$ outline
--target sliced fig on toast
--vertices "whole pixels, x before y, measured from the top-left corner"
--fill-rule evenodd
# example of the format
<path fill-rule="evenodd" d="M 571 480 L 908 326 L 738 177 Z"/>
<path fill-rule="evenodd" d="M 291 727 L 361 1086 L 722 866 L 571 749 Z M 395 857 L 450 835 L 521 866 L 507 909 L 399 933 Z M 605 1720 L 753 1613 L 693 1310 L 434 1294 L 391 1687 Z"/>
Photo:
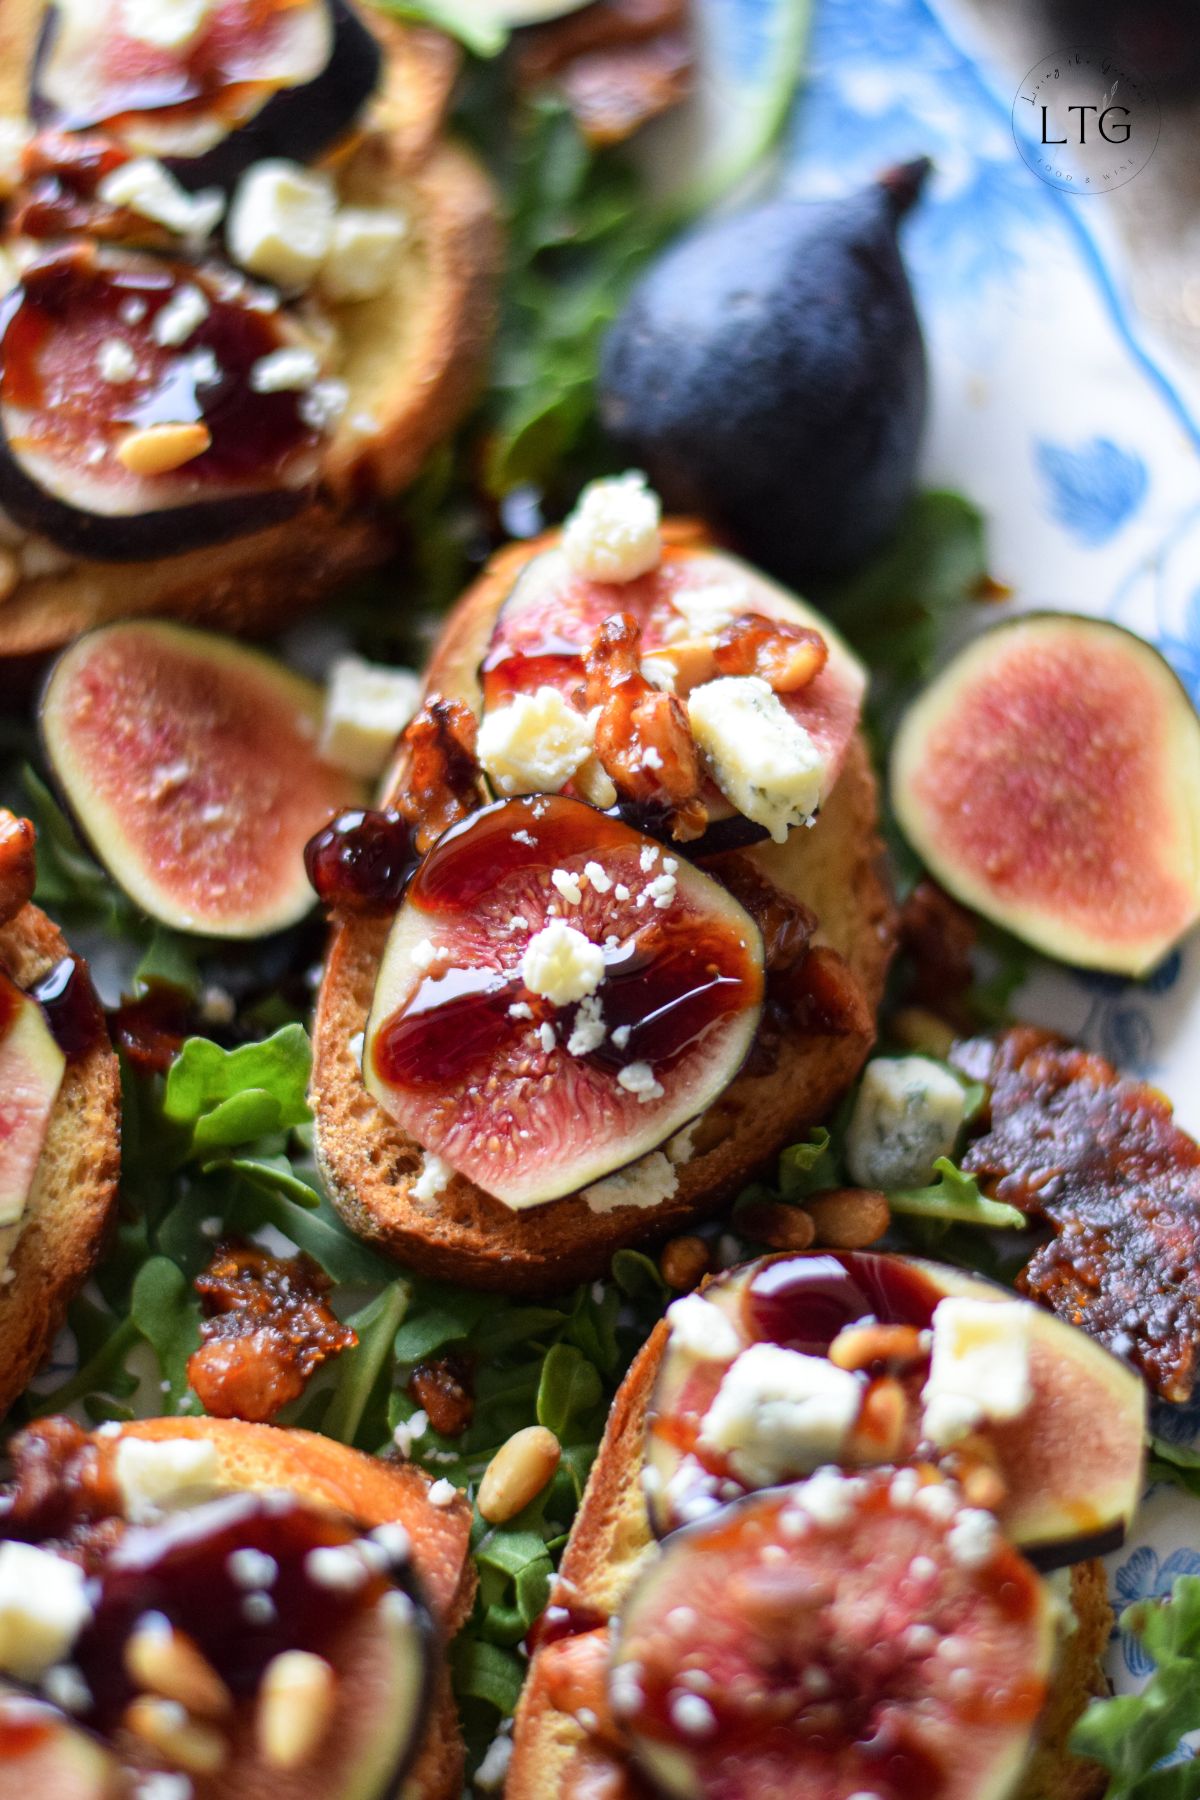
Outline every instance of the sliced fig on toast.
<path fill-rule="evenodd" d="M 1057 960 L 1136 976 L 1152 968 L 1200 916 L 1200 719 L 1170 665 L 1145 641 L 1107 621 L 1049 614 L 1017 619 L 987 632 L 959 653 L 906 713 L 894 743 L 891 767 L 892 800 L 903 831 L 935 877 L 955 897 Z"/>
<path fill-rule="evenodd" d="M 35 1000 L 26 995 L 0 969 L 0 1245 L 3 1241 L 3 1228 L 17 1223 L 25 1210 L 41 1158 L 53 1110 L 65 1072 L 66 1060 Z"/>
<path fill-rule="evenodd" d="M 39 722 L 52 771 L 81 828 L 110 875 L 147 914 L 179 930 L 226 938 L 259 937 L 296 923 L 314 904 L 303 861 L 305 842 L 330 815 L 362 799 L 358 781 L 320 761 L 316 746 L 322 699 L 318 688 L 257 650 L 213 634 L 163 621 L 132 621 L 99 628 L 71 644 L 54 665 L 43 695 Z"/>
<path fill-rule="evenodd" d="M 80 1728 L 63 1712 L 23 1691 L 0 1682 L 0 1786 L 9 1791 L 48 1800 L 121 1800 L 127 1790 L 117 1755 L 94 1736 Z"/>
<path fill-rule="evenodd" d="M 756 1486 L 797 1477 L 826 1461 L 850 1466 L 932 1459 L 961 1480 L 966 1491 L 994 1512 L 1007 1536 L 1040 1567 L 1054 1568 L 1115 1548 L 1123 1539 L 1141 1498 L 1147 1399 L 1138 1375 L 1082 1332 L 990 1282 L 929 1262 L 867 1251 L 769 1256 L 718 1277 L 700 1294 L 677 1303 L 646 1426 L 646 1491 L 652 1522 L 660 1535 Z M 989 1403 L 986 1389 L 998 1381 L 998 1396 Z"/>
<path fill-rule="evenodd" d="M 825 619 L 792 594 L 728 553 L 672 542 L 669 532 L 659 565 L 630 582 L 599 581 L 577 573 L 561 548 L 544 551 L 524 567 L 501 611 L 480 672 L 486 716 L 548 686 L 558 690 L 574 711 L 586 717 L 596 698 L 588 695 L 584 661 L 604 621 L 619 613 L 631 618 L 639 633 L 640 674 L 652 689 L 671 693 L 684 703 L 694 690 L 721 679 L 754 677 L 772 691 L 789 725 L 802 728 L 821 764 L 819 799 L 832 792 L 859 719 L 866 678 L 861 665 Z M 688 854 L 709 853 L 762 839 L 767 833 L 762 823 L 743 815 L 710 775 L 702 784 L 709 825 Z M 653 797 L 626 801 L 630 821 L 655 827 Z M 564 780 L 565 789 L 599 804 L 586 767 Z M 650 745 L 646 761 L 653 770 L 656 747 Z"/>
<path fill-rule="evenodd" d="M 346 132 L 379 81 L 380 46 L 346 0 L 212 0 L 155 7 L 149 0 L 97 0 L 93 6 L 56 0 L 47 9 L 31 72 L 30 111 L 37 124 L 74 132 L 99 129 L 133 153 L 165 162 L 185 186 L 228 185 L 252 161 L 279 156 L 311 161 Z"/>
<path fill-rule="evenodd" d="M 367 1028 L 363 1066 L 368 1090 L 417 1142 L 512 1209 L 575 1193 L 652 1150 L 713 1101 L 737 1073 L 754 1037 L 763 995 L 762 938 L 748 913 L 709 877 L 622 823 L 570 798 L 545 796 L 496 803 L 443 834 L 411 882 L 384 951 Z"/>
<path fill-rule="evenodd" d="M 664 1543 L 630 1594 L 619 1617 L 608 1688 L 613 1711 L 629 1734 L 637 1760 L 664 1792 L 688 1800 L 863 1800 L 909 1800 L 918 1793 L 942 1800 L 1002 1800 L 1016 1786 L 1048 1687 L 1055 1646 L 1054 1608 L 1044 1584 L 986 1514 L 966 1506 L 952 1483 L 921 1487 L 911 1470 L 849 1477 L 824 1469 L 806 1483 L 744 1498 L 713 1520 L 678 1531 Z"/>
<path fill-rule="evenodd" d="M 326 437 L 325 423 L 312 405 L 321 360 L 278 304 L 227 272 L 81 243 L 49 250 L 29 263 L 0 309 L 0 504 L 17 523 L 82 556 L 120 560 L 157 558 L 234 538 L 290 516 L 312 498 Z"/>

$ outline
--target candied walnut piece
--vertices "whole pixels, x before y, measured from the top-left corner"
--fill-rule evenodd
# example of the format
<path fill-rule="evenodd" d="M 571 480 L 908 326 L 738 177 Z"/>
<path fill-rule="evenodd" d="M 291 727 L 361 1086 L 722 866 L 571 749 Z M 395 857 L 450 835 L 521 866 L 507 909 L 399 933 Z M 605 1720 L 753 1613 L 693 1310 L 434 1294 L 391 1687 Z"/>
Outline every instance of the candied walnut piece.
<path fill-rule="evenodd" d="M 465 1358 L 452 1354 L 415 1365 L 406 1388 L 416 1405 L 425 1411 L 430 1424 L 440 1435 L 454 1437 L 466 1430 L 474 1417 L 475 1401 L 472 1386 L 472 1370 Z"/>
<path fill-rule="evenodd" d="M 680 103 L 690 90 L 693 56 L 687 33 L 688 0 L 596 0 L 582 10 L 523 32 L 517 59 L 520 84 L 528 90 L 552 83 L 559 87 L 583 133 L 594 144 L 607 145 L 625 140 L 647 122 Z"/>
<path fill-rule="evenodd" d="M 704 864 L 706 868 L 752 916 L 763 937 L 765 966 L 769 975 L 792 969 L 807 955 L 818 921 L 816 914 L 802 902 L 786 893 L 761 873 L 749 859 L 737 854 L 727 854 Z"/>
<path fill-rule="evenodd" d="M 31 822 L 0 807 L 0 924 L 8 923 L 32 898 L 36 879 L 35 830 Z"/>
<path fill-rule="evenodd" d="M 967 1019 L 967 995 L 974 978 L 972 956 L 978 937 L 977 925 L 972 916 L 931 879 L 920 880 L 902 908 L 899 925 L 900 948 L 910 963 L 910 981 L 905 998 L 961 1023 Z"/>
<path fill-rule="evenodd" d="M 685 707 L 677 697 L 651 685 L 640 668 L 640 628 L 630 613 L 617 613 L 604 620 L 584 658 L 588 705 L 599 709 L 595 742 L 597 757 L 624 802 L 667 818 L 674 838 L 685 842 L 700 836 L 709 822 L 701 794 L 702 769 Z"/>
<path fill-rule="evenodd" d="M 188 1360 L 188 1378 L 206 1410 L 212 1416 L 266 1422 L 302 1393 L 311 1375 L 327 1359 L 356 1344 L 356 1334 L 337 1319 L 324 1299 L 332 1284 L 315 1263 L 304 1254 L 283 1260 L 253 1245 L 230 1242 L 219 1245 L 207 1269 L 193 1283 L 209 1315 L 201 1325 L 203 1344 Z"/>
<path fill-rule="evenodd" d="M 114 1043 L 138 1072 L 144 1075 L 165 1074 L 181 1048 L 188 1029 L 192 1010 L 188 996 L 181 990 L 165 984 L 155 984 L 138 999 L 126 1001 L 111 1015 L 110 1022 Z"/>
<path fill-rule="evenodd" d="M 786 1005 L 793 1024 L 802 1030 L 821 1035 L 843 1036 L 859 1033 L 874 1034 L 874 1016 L 860 982 L 841 953 L 829 946 L 814 946 L 794 968 L 781 973 L 775 988 Z"/>
<path fill-rule="evenodd" d="M 474 715 L 464 703 L 435 694 L 427 698 L 404 731 L 401 740 L 405 755 L 405 785 L 397 803 L 404 818 L 414 827 L 416 847 L 424 854 L 443 832 L 479 808 L 484 803 L 475 751 L 477 727 Z"/>
<path fill-rule="evenodd" d="M 1138 1367 L 1155 1392 L 1172 1402 L 1185 1402 L 1195 1390 L 1200 1339 L 1200 1146 L 1175 1124 L 1170 1103 L 1152 1087 L 1121 1075 L 1104 1059 L 1039 1030 L 1020 1028 L 956 1045 L 952 1059 L 964 1072 L 990 1085 L 987 1127 L 969 1146 L 962 1162 L 986 1193 L 1052 1225 L 1054 1236 L 1036 1250 L 1017 1282 L 1024 1292 Z"/>
<path fill-rule="evenodd" d="M 3 1495 L 4 1536 L 34 1543 L 57 1542 L 79 1550 L 84 1557 L 91 1546 L 107 1540 L 106 1525 L 121 1513 L 120 1499 L 110 1470 L 89 1434 L 67 1417 L 51 1417 L 28 1427 L 14 1436 L 7 1447 L 13 1473 Z"/>
<path fill-rule="evenodd" d="M 130 160 L 128 153 L 102 134 L 76 135 L 51 129 L 39 133 L 26 147 L 22 159 L 23 183 L 9 228 L 12 235 L 42 240 L 78 234 L 152 248 L 169 249 L 177 241 L 166 227 L 124 207 L 115 207 L 97 198 L 97 188 L 107 175 Z"/>
<path fill-rule="evenodd" d="M 721 676 L 757 676 L 767 681 L 775 692 L 795 692 L 805 687 L 821 672 L 828 658 L 828 649 L 824 639 L 817 631 L 753 612 L 738 616 L 718 634 L 714 647 L 714 659 Z"/>

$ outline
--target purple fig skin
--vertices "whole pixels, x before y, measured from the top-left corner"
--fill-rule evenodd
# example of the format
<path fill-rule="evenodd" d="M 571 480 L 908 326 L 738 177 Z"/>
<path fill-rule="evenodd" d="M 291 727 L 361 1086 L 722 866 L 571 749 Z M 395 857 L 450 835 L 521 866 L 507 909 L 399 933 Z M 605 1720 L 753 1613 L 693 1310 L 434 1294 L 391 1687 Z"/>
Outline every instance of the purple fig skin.
<path fill-rule="evenodd" d="M 333 25 L 330 57 L 321 72 L 307 83 L 275 92 L 255 116 L 197 157 L 166 156 L 161 161 L 184 187 L 192 190 L 212 186 L 230 188 L 244 170 L 257 161 L 277 157 L 312 162 L 344 133 L 378 85 L 382 58 L 378 42 L 346 0 L 324 0 Z M 80 131 L 101 127 L 106 121 L 84 113 L 66 117 L 40 92 L 39 81 L 57 37 L 58 19 L 53 4 L 45 14 L 31 66 L 28 103 L 31 116 L 38 127 Z"/>

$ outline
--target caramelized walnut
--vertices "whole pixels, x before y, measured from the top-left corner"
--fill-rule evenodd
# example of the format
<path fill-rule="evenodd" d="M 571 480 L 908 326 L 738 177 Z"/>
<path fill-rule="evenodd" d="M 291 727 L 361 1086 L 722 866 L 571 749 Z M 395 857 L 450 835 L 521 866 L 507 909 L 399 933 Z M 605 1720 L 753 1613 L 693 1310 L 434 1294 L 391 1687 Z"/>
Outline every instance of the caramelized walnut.
<path fill-rule="evenodd" d="M 786 893 L 761 873 L 754 863 L 742 855 L 727 854 L 704 865 L 750 914 L 763 937 L 765 965 L 769 976 L 794 968 L 805 956 L 818 923 L 817 915 L 802 902 Z"/>
<path fill-rule="evenodd" d="M 934 882 L 926 878 L 917 884 L 900 912 L 899 944 L 910 965 L 910 983 L 905 997 L 961 1023 L 966 1017 L 966 996 L 974 978 L 972 958 L 977 939 L 977 927 L 973 918 Z"/>
<path fill-rule="evenodd" d="M 87 1433 L 67 1417 L 52 1417 L 23 1429 L 8 1444 L 13 1473 L 4 1494 L 4 1536 L 34 1543 L 57 1543 L 71 1548 L 86 1563 L 92 1545 L 99 1549 L 111 1538 L 110 1526 L 119 1529 L 120 1501 L 110 1468 Z"/>
<path fill-rule="evenodd" d="M 313 1372 L 329 1358 L 356 1344 L 356 1334 L 337 1319 L 324 1299 L 332 1284 L 318 1266 L 304 1254 L 283 1260 L 253 1245 L 226 1242 L 218 1247 L 207 1269 L 193 1283 L 209 1315 L 201 1325 L 203 1343 L 188 1361 L 188 1378 L 209 1415 L 263 1422 L 271 1420 L 282 1407 L 300 1396 Z"/>
<path fill-rule="evenodd" d="M 685 842 L 700 836 L 708 824 L 707 811 L 700 796 L 702 771 L 686 710 L 679 698 L 653 686 L 643 675 L 640 664 L 641 629 L 630 614 L 618 613 L 604 620 L 584 658 L 588 705 L 599 709 L 595 742 L 598 759 L 624 802 L 667 819 L 674 837 Z"/>
<path fill-rule="evenodd" d="M 149 248 L 171 249 L 174 240 L 169 229 L 125 207 L 115 207 L 98 198 L 97 190 L 103 178 L 130 160 L 126 152 L 101 134 L 76 135 L 51 129 L 39 133 L 28 144 L 22 156 L 23 185 L 9 226 L 14 235 L 42 240 L 77 235 L 142 245 Z"/>
<path fill-rule="evenodd" d="M 477 721 L 465 703 L 435 694 L 429 696 L 406 728 L 401 739 L 405 761 L 405 784 L 398 801 L 399 810 L 414 829 L 416 847 L 424 854 L 442 833 L 478 809 L 484 803 L 475 751 Z"/>
<path fill-rule="evenodd" d="M 688 94 L 693 58 L 687 35 L 688 0 L 595 0 L 579 11 L 522 33 L 517 70 L 522 87 L 535 88 L 551 83 L 559 87 L 586 138 L 597 145 L 620 142 L 651 119 L 678 104 Z"/>
<path fill-rule="evenodd" d="M 719 674 L 727 676 L 759 676 L 777 692 L 795 692 L 807 686 L 822 670 L 828 658 L 828 650 L 824 639 L 817 631 L 754 613 L 747 613 L 737 617 L 719 633 L 714 646 L 714 660 Z"/>
<path fill-rule="evenodd" d="M 0 925 L 7 923 L 31 900 L 36 880 L 35 831 L 31 822 L 15 815 L 7 809 L 0 808 Z"/>
<path fill-rule="evenodd" d="M 406 1389 L 416 1405 L 424 1410 L 433 1429 L 441 1435 L 451 1437 L 458 1435 L 467 1429 L 474 1415 L 475 1402 L 471 1384 L 472 1370 L 465 1357 L 451 1355 L 421 1363 L 414 1367 Z"/>

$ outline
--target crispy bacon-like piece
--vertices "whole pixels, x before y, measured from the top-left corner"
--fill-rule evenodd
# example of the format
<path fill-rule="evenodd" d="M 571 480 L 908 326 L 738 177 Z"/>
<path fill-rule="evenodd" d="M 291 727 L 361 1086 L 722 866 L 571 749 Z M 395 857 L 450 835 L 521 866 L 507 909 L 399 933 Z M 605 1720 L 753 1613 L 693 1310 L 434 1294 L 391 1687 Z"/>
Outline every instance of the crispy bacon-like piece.
<path fill-rule="evenodd" d="M 433 1429 L 443 1436 L 457 1436 L 467 1429 L 473 1419 L 475 1408 L 471 1366 L 464 1357 L 451 1354 L 417 1364 L 406 1387 L 415 1404 L 425 1412 Z"/>
<path fill-rule="evenodd" d="M 678 698 L 650 684 L 640 669 L 641 628 L 630 613 L 616 613 L 604 621 L 584 657 L 588 706 L 599 708 L 595 742 L 597 758 L 624 801 L 668 817 L 673 836 L 683 843 L 699 836 L 708 824 L 707 811 L 701 798 L 701 764 L 685 708 Z"/>
<path fill-rule="evenodd" d="M 753 612 L 736 616 L 717 636 L 714 646 L 714 664 L 721 675 L 740 677 L 755 675 L 766 680 L 775 692 L 796 692 L 807 686 L 823 669 L 828 659 L 828 647 L 820 632 Z"/>
<path fill-rule="evenodd" d="M 31 899 L 36 881 L 35 830 L 30 821 L 17 816 L 7 809 L 0 808 L 0 926 L 12 919 Z"/>
<path fill-rule="evenodd" d="M 211 1416 L 268 1423 L 287 1403 L 300 1397 L 312 1373 L 327 1359 L 356 1344 L 356 1334 L 337 1319 L 324 1300 L 331 1283 L 314 1261 L 302 1254 L 283 1260 L 253 1245 L 230 1242 L 219 1245 L 207 1269 L 193 1283 L 210 1316 L 201 1324 L 202 1345 L 188 1360 L 188 1379 Z"/>
<path fill-rule="evenodd" d="M 991 1086 L 988 1129 L 969 1146 L 963 1162 L 987 1193 L 1049 1223 L 1055 1235 L 1035 1252 L 1018 1280 L 1023 1291 L 1137 1366 L 1158 1395 L 1173 1402 L 1187 1401 L 1196 1385 L 1200 1344 L 1200 1146 L 1177 1126 L 1167 1099 L 1145 1083 L 1121 1076 L 1106 1060 L 1037 1029 L 1017 1028 L 988 1039 L 970 1039 L 955 1048 L 954 1059 L 964 1072 Z"/>
<path fill-rule="evenodd" d="M 687 32 L 689 0 L 595 0 L 580 11 L 522 32 L 518 60 L 520 85 L 531 90 L 550 83 L 559 87 L 586 138 L 598 145 L 623 141 L 650 120 L 681 102 L 690 90 L 693 55 Z"/>
<path fill-rule="evenodd" d="M 406 761 L 406 778 L 397 808 L 414 828 L 416 847 L 424 854 L 444 831 L 483 805 L 478 762 L 475 755 L 477 724 L 471 709 L 462 702 L 434 694 L 428 697 L 405 729 L 401 739 Z"/>

